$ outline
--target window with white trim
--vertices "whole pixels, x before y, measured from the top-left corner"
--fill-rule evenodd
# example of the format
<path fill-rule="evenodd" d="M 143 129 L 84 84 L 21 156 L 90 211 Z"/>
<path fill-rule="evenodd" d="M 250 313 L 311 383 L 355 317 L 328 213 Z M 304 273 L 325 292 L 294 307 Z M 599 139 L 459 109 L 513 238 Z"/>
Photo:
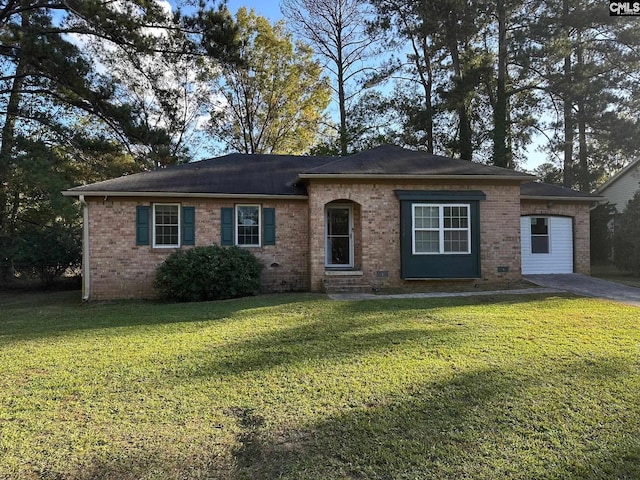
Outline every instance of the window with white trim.
<path fill-rule="evenodd" d="M 153 204 L 153 246 L 163 248 L 180 247 L 180 204 Z"/>
<path fill-rule="evenodd" d="M 471 252 L 470 206 L 466 204 L 421 204 L 413 203 L 412 208 L 412 248 L 413 254 L 467 254 Z"/>
<path fill-rule="evenodd" d="M 236 245 L 241 246 L 261 246 L 261 232 L 260 217 L 261 219 L 260 205 L 236 205 Z"/>
<path fill-rule="evenodd" d="M 545 217 L 531 217 L 531 254 L 539 254 L 541 253 L 546 254 L 550 253 L 549 244 L 549 218 Z"/>

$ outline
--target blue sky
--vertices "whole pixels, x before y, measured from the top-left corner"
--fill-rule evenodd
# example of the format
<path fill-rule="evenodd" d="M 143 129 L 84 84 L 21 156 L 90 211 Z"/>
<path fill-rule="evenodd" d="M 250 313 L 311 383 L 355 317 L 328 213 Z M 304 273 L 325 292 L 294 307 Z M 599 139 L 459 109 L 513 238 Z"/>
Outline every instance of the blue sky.
<path fill-rule="evenodd" d="M 249 9 L 253 8 L 257 14 L 267 17 L 273 22 L 282 18 L 279 5 L 279 1 L 265 0 L 227 0 L 227 6 L 230 12 L 235 15 L 235 14 L 240 7 L 244 6 Z"/>
<path fill-rule="evenodd" d="M 249 9 L 253 8 L 257 14 L 267 17 L 273 22 L 282 19 L 279 2 L 278 0 L 228 0 L 226 3 L 230 12 L 234 15 L 240 7 L 244 6 Z M 545 154 L 535 151 L 544 141 L 541 135 L 535 135 L 533 144 L 529 148 L 528 161 L 521 167 L 531 170 L 546 161 Z M 337 109 L 332 108 L 330 113 L 333 114 L 334 109 L 337 114 Z"/>
<path fill-rule="evenodd" d="M 272 21 L 276 21 L 282 18 L 280 10 L 279 1 L 275 0 L 227 0 L 227 6 L 234 16 L 238 9 L 243 6 L 254 9 L 257 14 L 267 17 Z M 531 170 L 546 161 L 545 154 L 535 151 L 538 146 L 543 142 L 542 136 L 535 136 L 533 145 L 529 146 L 529 159 L 523 167 Z"/>

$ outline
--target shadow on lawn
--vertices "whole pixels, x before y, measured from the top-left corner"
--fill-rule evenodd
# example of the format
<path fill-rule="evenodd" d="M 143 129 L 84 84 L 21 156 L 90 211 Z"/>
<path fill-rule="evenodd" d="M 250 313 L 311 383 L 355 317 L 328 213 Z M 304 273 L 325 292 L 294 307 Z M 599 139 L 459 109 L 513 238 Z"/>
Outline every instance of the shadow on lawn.
<path fill-rule="evenodd" d="M 310 302 L 327 302 L 322 308 L 344 315 L 359 314 L 381 314 L 403 310 L 425 310 L 458 306 L 500 304 L 506 305 L 541 301 L 550 295 L 487 296 L 444 298 L 373 300 L 374 301 L 331 302 L 322 294 L 301 293 L 297 294 L 275 294 L 220 301 L 197 303 L 162 303 L 146 301 L 125 301 L 82 304 L 79 292 L 0 293 L 0 341 L 19 340 L 63 335 L 84 330 L 178 323 L 237 319 L 251 314 L 253 310 L 272 307 L 277 308 L 286 305 L 304 305 Z M 321 322 L 332 322 L 333 318 L 325 318 Z M 327 309 L 326 304 L 334 305 Z"/>
<path fill-rule="evenodd" d="M 76 292 L 49 292 L 32 297 L 29 293 L 0 296 L 0 340 L 20 340 L 63 335 L 85 330 L 221 320 L 232 320 L 251 310 L 316 301 L 325 296 L 309 294 L 296 294 L 264 295 L 219 301 L 195 303 L 164 303 L 139 300 L 89 303 L 84 305 L 80 299 L 75 297 Z"/>
<path fill-rule="evenodd" d="M 283 365 L 291 366 L 302 363 L 312 365 L 372 351 L 382 351 L 394 349 L 409 342 L 416 341 L 423 343 L 457 345 L 462 340 L 457 329 L 453 327 L 442 327 L 425 330 L 406 328 L 386 328 L 381 331 L 362 331 L 364 326 L 362 322 L 347 322 L 335 321 L 329 325 L 321 322 L 317 322 L 279 332 L 265 337 L 260 337 L 239 343 L 231 344 L 202 353 L 201 357 L 209 360 L 194 372 L 193 376 L 232 375 L 242 375 L 252 371 L 259 372 Z"/>
<path fill-rule="evenodd" d="M 370 302 L 334 303 L 292 326 L 266 332 L 235 342 L 231 341 L 223 345 L 213 345 L 194 353 L 191 359 L 198 368 L 190 368 L 187 375 L 194 377 L 207 377 L 219 375 L 243 375 L 250 372 L 260 372 L 284 365 L 289 366 L 307 364 L 314 368 L 321 364 L 345 357 L 357 355 L 372 351 L 397 351 L 405 345 L 419 343 L 424 351 L 442 346 L 452 348 L 473 340 L 471 333 L 473 329 L 466 325 L 444 322 L 430 313 L 433 309 L 447 306 L 444 301 L 417 302 L 407 300 L 398 302 Z M 413 313 L 400 321 L 398 316 L 406 317 L 407 310 Z"/>
<path fill-rule="evenodd" d="M 407 299 L 377 301 L 335 302 L 294 326 L 254 335 L 250 338 L 211 347 L 193 353 L 192 364 L 185 365 L 186 376 L 205 377 L 220 375 L 241 375 L 254 371 L 259 372 L 283 365 L 306 363 L 312 365 L 370 351 L 385 351 L 418 341 L 425 352 L 445 345 L 448 349 L 476 341 L 472 324 L 440 319 L 434 312 L 438 309 L 481 304 L 503 304 L 516 305 L 541 299 L 521 299 L 501 297 L 492 301 L 485 297 L 471 298 L 456 298 L 455 304 L 451 299 Z M 399 322 L 400 315 L 406 318 Z"/>
<path fill-rule="evenodd" d="M 423 385 L 413 392 L 378 405 L 367 405 L 314 424 L 304 431 L 264 432 L 260 418 L 254 411 L 235 452 L 236 480 L 263 479 L 405 479 L 527 479 L 535 478 L 576 480 L 614 478 L 630 480 L 640 478 L 640 440 L 637 436 L 637 426 L 628 424 L 613 414 L 604 419 L 615 425 L 601 425 L 601 430 L 585 432 L 585 425 L 574 418 L 566 419 L 559 425 L 548 411 L 554 411 L 557 398 L 543 398 L 543 405 L 534 405 L 536 385 L 512 371 L 488 368 L 459 374 L 446 381 Z M 612 363 L 602 366 L 578 364 L 574 368 L 592 378 L 610 376 Z M 548 381 L 561 383 L 565 377 L 553 375 Z M 619 375 L 627 375 L 624 365 L 617 365 Z M 590 412 L 584 410 L 578 418 L 588 417 Z"/>

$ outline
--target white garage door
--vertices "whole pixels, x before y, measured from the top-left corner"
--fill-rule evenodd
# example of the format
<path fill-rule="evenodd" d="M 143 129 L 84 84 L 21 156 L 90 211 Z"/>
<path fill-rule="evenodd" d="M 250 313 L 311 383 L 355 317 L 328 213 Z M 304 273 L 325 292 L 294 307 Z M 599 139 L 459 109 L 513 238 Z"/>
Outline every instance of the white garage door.
<path fill-rule="evenodd" d="M 540 216 L 522 216 L 521 223 L 522 274 L 540 274 L 573 273 L 573 225 L 572 218 L 568 217 Z"/>

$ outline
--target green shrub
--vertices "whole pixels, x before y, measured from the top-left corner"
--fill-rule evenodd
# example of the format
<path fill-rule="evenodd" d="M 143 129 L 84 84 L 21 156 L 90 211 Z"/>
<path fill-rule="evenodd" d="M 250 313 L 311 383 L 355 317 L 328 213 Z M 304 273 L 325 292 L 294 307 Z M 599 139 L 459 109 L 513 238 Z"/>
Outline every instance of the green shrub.
<path fill-rule="evenodd" d="M 29 278 L 35 276 L 39 277 L 43 284 L 48 285 L 52 284 L 56 278 L 61 277 L 66 271 L 79 271 L 82 261 L 82 245 L 81 240 L 82 230 L 79 225 L 68 225 L 56 222 L 50 225 L 41 225 L 26 223 L 19 229 L 14 240 L 16 246 L 11 259 L 15 272 L 22 277 Z"/>
<path fill-rule="evenodd" d="M 611 226 L 616 212 L 614 205 L 608 203 L 603 205 L 599 205 L 591 211 L 590 218 L 590 250 L 592 263 L 606 263 L 611 260 L 613 251 L 613 238 Z"/>
<path fill-rule="evenodd" d="M 248 251 L 237 247 L 223 247 L 215 245 L 204 247 L 196 247 L 191 249 L 178 251 L 170 255 L 157 269 L 154 281 L 154 286 L 163 298 L 175 301 L 201 301 L 234 298 L 259 294 L 260 288 L 260 275 L 264 265 Z"/>
<path fill-rule="evenodd" d="M 617 267 L 623 270 L 631 272 L 636 276 L 640 276 L 640 192 L 638 192 L 628 203 L 624 211 L 616 220 L 614 238 L 614 260 Z"/>

